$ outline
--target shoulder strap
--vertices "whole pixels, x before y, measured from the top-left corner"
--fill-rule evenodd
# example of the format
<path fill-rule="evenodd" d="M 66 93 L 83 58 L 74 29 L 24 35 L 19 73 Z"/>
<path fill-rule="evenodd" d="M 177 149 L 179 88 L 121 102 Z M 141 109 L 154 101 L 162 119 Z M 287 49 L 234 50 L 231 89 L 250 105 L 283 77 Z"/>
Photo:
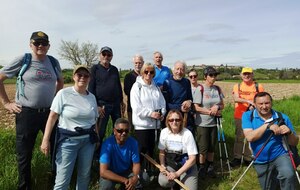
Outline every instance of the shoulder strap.
<path fill-rule="evenodd" d="M 254 81 L 255 85 L 256 92 L 259 92 L 259 89 L 258 84 L 259 83 L 255 82 Z"/>
<path fill-rule="evenodd" d="M 202 84 L 199 84 L 200 88 L 200 91 L 203 99 L 204 88 Z"/>
<path fill-rule="evenodd" d="M 57 77 L 58 80 L 59 77 L 59 72 L 57 66 L 58 65 L 57 61 L 53 56 L 49 55 L 48 54 L 48 58 L 49 58 L 55 73 Z"/>
<path fill-rule="evenodd" d="M 19 99 L 19 95 L 24 96 L 25 98 L 24 89 L 24 82 L 22 78 L 23 75 L 27 69 L 31 62 L 32 57 L 30 53 L 25 53 L 25 54 L 22 61 L 22 65 L 17 77 L 16 84 L 17 95 L 17 99 Z"/>

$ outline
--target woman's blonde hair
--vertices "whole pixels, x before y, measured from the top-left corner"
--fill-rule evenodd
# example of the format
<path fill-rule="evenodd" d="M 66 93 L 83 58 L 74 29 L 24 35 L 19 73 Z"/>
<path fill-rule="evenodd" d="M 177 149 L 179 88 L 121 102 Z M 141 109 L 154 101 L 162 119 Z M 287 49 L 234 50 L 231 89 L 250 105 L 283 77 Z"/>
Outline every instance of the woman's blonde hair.
<path fill-rule="evenodd" d="M 152 76 L 155 76 L 155 68 L 153 64 L 148 62 L 149 63 L 145 63 L 142 67 L 140 72 L 142 76 L 142 74 L 144 74 L 145 69 L 148 68 L 152 68 L 154 72 L 154 75 Z"/>

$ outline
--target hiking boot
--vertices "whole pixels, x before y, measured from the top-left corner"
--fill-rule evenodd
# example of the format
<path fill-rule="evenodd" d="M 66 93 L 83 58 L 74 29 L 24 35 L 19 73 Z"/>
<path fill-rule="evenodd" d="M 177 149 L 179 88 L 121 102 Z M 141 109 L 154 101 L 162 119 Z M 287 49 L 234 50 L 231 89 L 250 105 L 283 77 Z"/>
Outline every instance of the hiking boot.
<path fill-rule="evenodd" d="M 246 160 L 242 161 L 244 162 L 244 165 L 249 166 L 252 161 L 250 160 L 251 161 Z"/>
<path fill-rule="evenodd" d="M 231 168 L 232 167 L 236 167 L 241 165 L 241 159 L 234 158 L 230 163 Z"/>
<path fill-rule="evenodd" d="M 199 167 L 198 176 L 202 179 L 204 179 L 206 175 L 206 169 L 205 165 L 202 165 L 202 163 Z"/>
<path fill-rule="evenodd" d="M 216 174 L 214 170 L 214 168 L 212 164 L 210 164 L 207 169 L 207 175 L 212 178 L 216 178 Z"/>

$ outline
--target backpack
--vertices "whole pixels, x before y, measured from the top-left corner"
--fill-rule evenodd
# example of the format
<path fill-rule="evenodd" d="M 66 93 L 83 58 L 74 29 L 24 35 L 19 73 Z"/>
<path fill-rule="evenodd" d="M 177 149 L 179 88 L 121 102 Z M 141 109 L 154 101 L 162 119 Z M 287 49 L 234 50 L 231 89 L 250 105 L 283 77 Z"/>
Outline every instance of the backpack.
<path fill-rule="evenodd" d="M 203 98 L 204 90 L 204 86 L 201 84 L 199 84 L 200 88 L 201 96 L 202 94 L 202 100 Z M 221 94 L 221 90 L 219 86 L 215 85 L 212 86 L 216 87 L 219 94 L 220 96 Z"/>
<path fill-rule="evenodd" d="M 31 63 L 32 56 L 31 53 L 25 53 L 24 58 L 23 56 L 22 66 L 18 74 L 16 84 L 17 93 L 17 97 L 19 100 L 19 95 L 25 97 L 24 90 L 24 82 L 22 77 L 27 69 L 28 67 Z M 50 60 L 51 63 L 55 73 L 58 79 L 59 75 L 59 71 L 57 67 L 58 65 L 57 61 L 53 56 L 47 55 Z"/>
<path fill-rule="evenodd" d="M 290 150 L 292 153 L 293 159 L 296 166 L 296 168 L 299 164 L 300 166 L 300 157 L 298 153 L 298 150 L 296 146 L 289 145 Z M 285 123 L 284 118 L 283 120 L 282 114 L 283 113 L 279 112 L 276 111 L 277 114 L 279 119 L 278 121 L 278 125 L 284 125 Z M 252 123 L 254 115 L 254 110 L 251 111 L 250 119 L 251 123 Z M 286 148 L 288 147 L 283 146 Z"/>

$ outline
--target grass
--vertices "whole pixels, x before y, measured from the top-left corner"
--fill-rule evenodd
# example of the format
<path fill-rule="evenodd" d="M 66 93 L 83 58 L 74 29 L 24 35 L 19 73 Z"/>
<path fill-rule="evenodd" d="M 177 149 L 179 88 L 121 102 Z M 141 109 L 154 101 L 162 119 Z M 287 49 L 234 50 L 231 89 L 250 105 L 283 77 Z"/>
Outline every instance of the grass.
<path fill-rule="evenodd" d="M 15 131 L 12 129 L 4 129 L 0 124 L 0 158 L 1 162 L 0 167 L 0 189 L 4 189 L 8 190 L 17 188 L 17 178 L 18 174 L 17 170 L 15 150 Z M 41 143 L 42 134 L 39 134 L 34 151 L 32 162 L 32 181 L 33 189 L 38 189 L 49 190 L 53 188 L 50 174 L 48 172 L 50 169 L 50 164 L 49 157 L 46 157 L 38 150 Z M 230 177 L 227 172 L 222 178 L 220 174 L 219 177 L 214 179 L 199 180 L 199 189 L 214 190 L 226 190 L 231 189 L 240 176 L 246 168 L 245 167 L 232 170 Z M 300 96 L 293 96 L 293 97 L 274 102 L 274 108 L 279 111 L 283 112 L 289 116 L 296 130 L 299 132 L 300 120 L 299 116 L 300 102 Z M 225 137 L 229 155 L 231 159 L 235 130 L 233 117 L 233 105 L 227 104 L 223 113 L 223 128 L 225 132 Z M 256 174 L 253 168 L 251 168 L 242 179 L 236 189 L 241 190 L 260 189 Z M 95 168 L 93 168 L 90 190 L 99 189 L 98 179 L 98 175 Z M 218 172 L 220 171 L 220 165 L 218 151 L 216 148 L 215 164 Z M 150 186 L 145 188 L 150 190 L 161 189 L 155 181 Z M 75 189 L 75 176 L 74 174 L 70 189 Z M 111 134 L 111 123 L 109 123 L 107 134 L 107 135 Z M 223 166 L 225 171 L 227 170 L 227 166 L 224 158 Z"/>

